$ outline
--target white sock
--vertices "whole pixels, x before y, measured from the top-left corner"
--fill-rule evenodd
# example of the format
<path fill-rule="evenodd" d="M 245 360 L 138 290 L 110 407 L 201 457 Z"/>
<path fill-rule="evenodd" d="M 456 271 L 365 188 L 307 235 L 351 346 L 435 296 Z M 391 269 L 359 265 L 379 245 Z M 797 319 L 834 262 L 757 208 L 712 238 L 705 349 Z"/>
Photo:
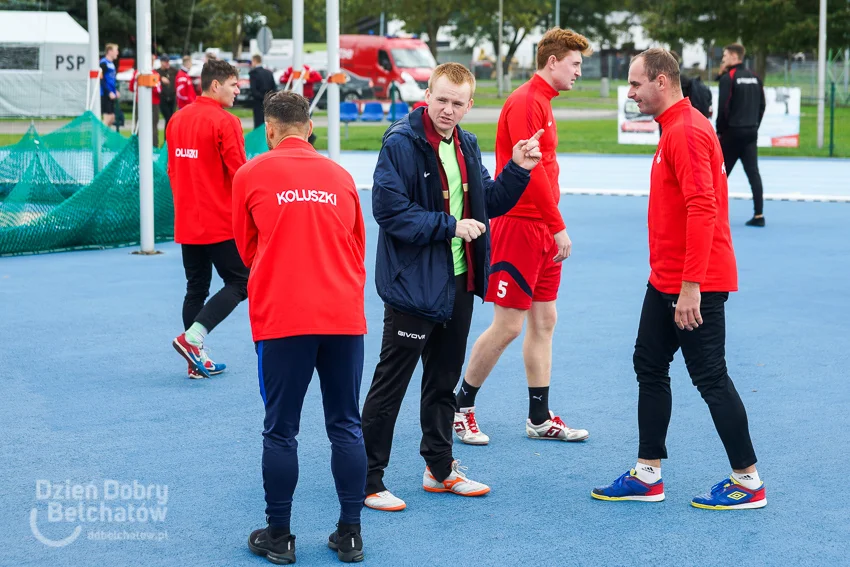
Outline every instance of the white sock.
<path fill-rule="evenodd" d="M 647 484 L 653 484 L 661 479 L 661 467 L 654 467 L 637 461 L 635 468 L 637 478 Z"/>
<path fill-rule="evenodd" d="M 755 471 L 751 473 L 737 473 L 733 472 L 731 476 L 734 480 L 738 482 L 746 488 L 752 490 L 757 490 L 762 485 L 758 472 Z"/>
<path fill-rule="evenodd" d="M 185 331 L 185 335 L 187 342 L 199 348 L 203 347 L 204 340 L 208 332 L 206 328 L 199 323 L 195 322 L 189 329 Z"/>

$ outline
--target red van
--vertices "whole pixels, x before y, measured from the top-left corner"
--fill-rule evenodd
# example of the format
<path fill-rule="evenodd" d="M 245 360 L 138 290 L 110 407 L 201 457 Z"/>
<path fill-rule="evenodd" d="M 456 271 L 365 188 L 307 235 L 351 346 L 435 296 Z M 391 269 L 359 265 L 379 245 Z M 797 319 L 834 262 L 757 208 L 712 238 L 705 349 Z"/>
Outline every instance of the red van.
<path fill-rule="evenodd" d="M 393 81 L 405 82 L 405 74 L 410 76 L 422 90 L 427 89 L 427 83 L 433 70 L 437 64 L 426 43 L 419 39 L 376 36 L 372 35 L 340 35 L 340 59 L 341 67 L 363 77 L 372 79 L 376 96 L 380 98 L 388 98 L 388 88 Z"/>

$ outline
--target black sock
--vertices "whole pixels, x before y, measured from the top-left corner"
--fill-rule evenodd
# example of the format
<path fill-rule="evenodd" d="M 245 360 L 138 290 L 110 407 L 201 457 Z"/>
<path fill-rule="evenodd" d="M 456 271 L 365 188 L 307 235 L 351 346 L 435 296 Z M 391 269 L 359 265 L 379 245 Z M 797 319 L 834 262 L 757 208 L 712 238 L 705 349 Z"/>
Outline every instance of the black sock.
<path fill-rule="evenodd" d="M 461 385 L 458 389 L 456 396 L 456 402 L 457 406 L 456 409 L 474 407 L 476 395 L 480 388 L 469 385 L 464 379 Z"/>
<path fill-rule="evenodd" d="M 337 526 L 338 527 L 337 531 L 338 535 L 343 536 L 352 533 L 361 534 L 361 524 L 347 524 L 339 522 Z"/>
<path fill-rule="evenodd" d="M 268 525 L 268 534 L 271 539 L 278 539 L 290 535 L 290 526 L 276 525 L 277 526 Z"/>
<path fill-rule="evenodd" d="M 529 418 L 534 425 L 540 425 L 550 418 L 548 402 L 549 387 L 536 387 L 538 388 L 529 387 Z"/>

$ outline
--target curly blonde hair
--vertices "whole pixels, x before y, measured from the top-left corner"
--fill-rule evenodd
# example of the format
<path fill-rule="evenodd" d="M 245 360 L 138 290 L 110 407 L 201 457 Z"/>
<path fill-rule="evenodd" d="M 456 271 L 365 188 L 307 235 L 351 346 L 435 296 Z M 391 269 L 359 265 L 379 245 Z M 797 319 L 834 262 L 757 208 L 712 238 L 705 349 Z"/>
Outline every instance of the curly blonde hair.
<path fill-rule="evenodd" d="M 585 56 L 590 56 L 592 53 L 592 48 L 590 48 L 588 38 L 569 29 L 553 28 L 546 32 L 538 44 L 537 53 L 537 70 L 541 69 L 545 67 L 550 57 L 554 55 L 558 61 L 562 60 L 570 51 L 578 51 Z"/>

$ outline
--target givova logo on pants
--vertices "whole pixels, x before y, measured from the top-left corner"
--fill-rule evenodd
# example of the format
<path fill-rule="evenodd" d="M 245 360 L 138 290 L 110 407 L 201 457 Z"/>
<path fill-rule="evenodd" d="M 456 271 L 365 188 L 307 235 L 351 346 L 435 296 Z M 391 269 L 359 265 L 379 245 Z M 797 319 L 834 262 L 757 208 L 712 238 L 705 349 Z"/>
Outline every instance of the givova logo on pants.
<path fill-rule="evenodd" d="M 420 334 L 412 333 L 400 330 L 397 333 L 400 337 L 412 339 L 416 340 L 420 340 L 425 339 L 426 335 L 424 334 Z"/>

